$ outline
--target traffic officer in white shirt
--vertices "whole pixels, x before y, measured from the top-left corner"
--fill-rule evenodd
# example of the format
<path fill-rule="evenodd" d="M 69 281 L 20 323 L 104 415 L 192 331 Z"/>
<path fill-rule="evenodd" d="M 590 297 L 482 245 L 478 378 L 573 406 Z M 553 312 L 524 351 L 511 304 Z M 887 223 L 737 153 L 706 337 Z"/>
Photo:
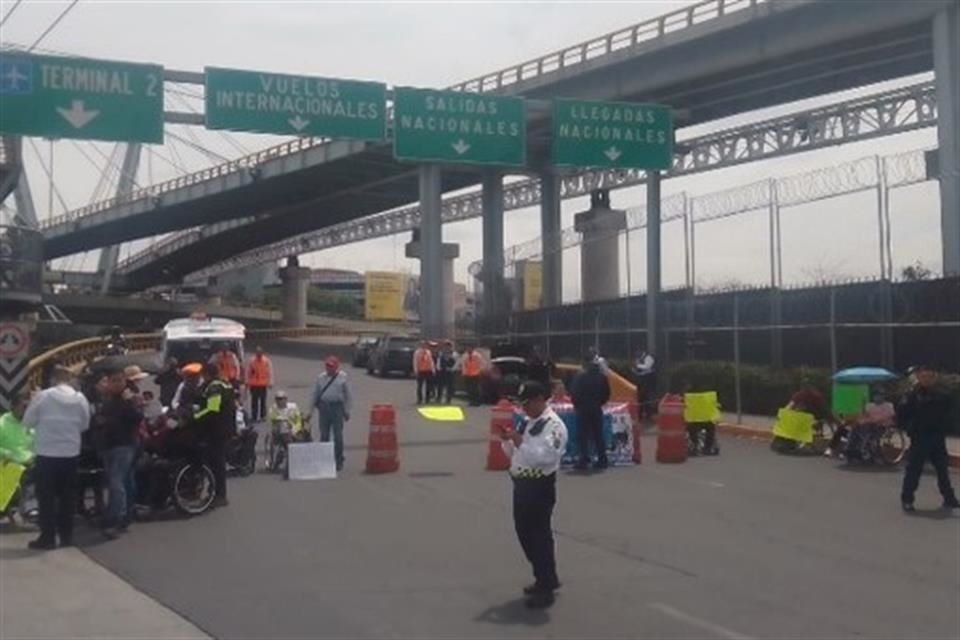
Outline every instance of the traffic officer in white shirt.
<path fill-rule="evenodd" d="M 547 405 L 549 390 L 538 382 L 529 381 L 521 385 L 518 395 L 528 420 L 516 430 L 510 429 L 502 434 L 503 450 L 511 460 L 510 472 L 513 482 L 513 510 L 515 529 L 522 548 L 533 569 L 535 582 L 523 590 L 528 597 L 527 606 L 533 608 L 546 608 L 554 603 L 554 592 L 560 585 L 556 572 L 555 549 L 551 520 L 556 498 L 556 477 L 567 442 L 568 434 L 564 423 Z"/>

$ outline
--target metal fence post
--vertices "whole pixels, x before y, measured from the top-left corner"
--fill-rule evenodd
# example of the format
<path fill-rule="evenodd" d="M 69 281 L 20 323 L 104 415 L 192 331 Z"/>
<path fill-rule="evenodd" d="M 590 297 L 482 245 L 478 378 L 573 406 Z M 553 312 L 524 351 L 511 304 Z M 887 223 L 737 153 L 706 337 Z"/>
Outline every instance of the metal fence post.
<path fill-rule="evenodd" d="M 735 398 L 737 418 L 738 425 L 742 422 L 742 392 L 741 388 L 740 357 L 739 314 L 739 293 L 735 291 L 733 303 L 733 342 L 734 354 L 735 376 Z"/>
<path fill-rule="evenodd" d="M 836 287 L 830 286 L 829 309 L 829 333 L 830 351 L 831 371 L 838 371 L 837 343 L 836 328 Z"/>

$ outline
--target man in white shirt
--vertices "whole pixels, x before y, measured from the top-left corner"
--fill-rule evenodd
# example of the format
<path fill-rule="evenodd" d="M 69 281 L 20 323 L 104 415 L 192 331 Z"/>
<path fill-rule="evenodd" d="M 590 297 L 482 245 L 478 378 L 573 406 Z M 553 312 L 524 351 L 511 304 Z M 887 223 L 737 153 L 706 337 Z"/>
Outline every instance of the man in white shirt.
<path fill-rule="evenodd" d="M 527 606 L 531 608 L 546 608 L 554 603 L 554 592 L 560 585 L 556 572 L 555 549 L 551 520 L 556 498 L 556 477 L 567 442 L 567 431 L 563 422 L 547 405 L 549 391 L 541 383 L 529 381 L 521 386 L 518 394 L 528 421 L 517 430 L 507 430 L 502 435 L 504 451 L 511 460 L 510 472 L 513 482 L 513 512 L 515 528 L 520 544 L 533 569 L 535 582 L 523 590 L 528 597 Z"/>
<path fill-rule="evenodd" d="M 73 518 L 76 502 L 77 466 L 81 445 L 81 434 L 89 428 L 91 415 L 88 400 L 71 385 L 72 373 L 64 367 L 58 366 L 53 370 L 51 387 L 39 393 L 29 405 L 22 422 L 35 430 L 34 443 L 36 456 L 34 466 L 39 513 L 40 536 L 29 543 L 29 549 L 46 550 L 56 548 L 57 535 L 61 546 L 72 546 Z"/>

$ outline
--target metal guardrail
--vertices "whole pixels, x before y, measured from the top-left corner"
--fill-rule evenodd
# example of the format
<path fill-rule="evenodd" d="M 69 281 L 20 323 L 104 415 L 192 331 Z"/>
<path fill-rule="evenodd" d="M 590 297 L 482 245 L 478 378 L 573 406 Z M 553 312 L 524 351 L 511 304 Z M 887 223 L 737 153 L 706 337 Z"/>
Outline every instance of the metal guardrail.
<path fill-rule="evenodd" d="M 66 343 L 33 358 L 28 362 L 27 386 L 31 391 L 40 387 L 44 367 L 53 362 L 77 370 L 93 358 L 104 354 L 107 341 L 100 336 Z M 312 336 L 352 335 L 356 333 L 335 327 L 310 327 L 301 329 L 251 329 L 246 332 L 248 338 L 267 339 L 290 338 Z M 163 333 L 146 333 L 126 335 L 129 352 L 136 353 L 159 350 Z"/>
<path fill-rule="evenodd" d="M 513 84 L 610 55 L 723 16 L 762 4 L 769 0 L 705 0 L 699 3 L 551 53 L 544 56 L 448 87 L 452 90 L 478 93 L 494 91 Z M 294 139 L 247 156 L 147 187 L 134 190 L 127 198 L 102 200 L 43 221 L 40 228 L 45 229 L 112 208 L 119 204 L 145 199 L 156 199 L 156 206 L 160 206 L 165 193 L 245 170 L 255 172 L 258 165 L 269 160 L 285 156 L 330 142 L 328 138 L 307 137 Z"/>

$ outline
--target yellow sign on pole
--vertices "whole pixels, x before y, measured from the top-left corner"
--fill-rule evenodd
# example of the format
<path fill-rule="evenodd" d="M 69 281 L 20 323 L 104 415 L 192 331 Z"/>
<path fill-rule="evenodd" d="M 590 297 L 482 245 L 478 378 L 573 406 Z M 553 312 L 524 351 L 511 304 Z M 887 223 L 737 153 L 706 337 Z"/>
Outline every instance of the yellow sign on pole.
<path fill-rule="evenodd" d="M 533 261 L 525 261 L 523 271 L 523 310 L 532 310 L 539 309 L 541 305 L 542 291 L 542 263 Z"/>
<path fill-rule="evenodd" d="M 403 273 L 368 271 L 365 275 L 365 319 L 370 320 L 404 320 L 403 302 L 405 291 L 406 277 Z"/>

